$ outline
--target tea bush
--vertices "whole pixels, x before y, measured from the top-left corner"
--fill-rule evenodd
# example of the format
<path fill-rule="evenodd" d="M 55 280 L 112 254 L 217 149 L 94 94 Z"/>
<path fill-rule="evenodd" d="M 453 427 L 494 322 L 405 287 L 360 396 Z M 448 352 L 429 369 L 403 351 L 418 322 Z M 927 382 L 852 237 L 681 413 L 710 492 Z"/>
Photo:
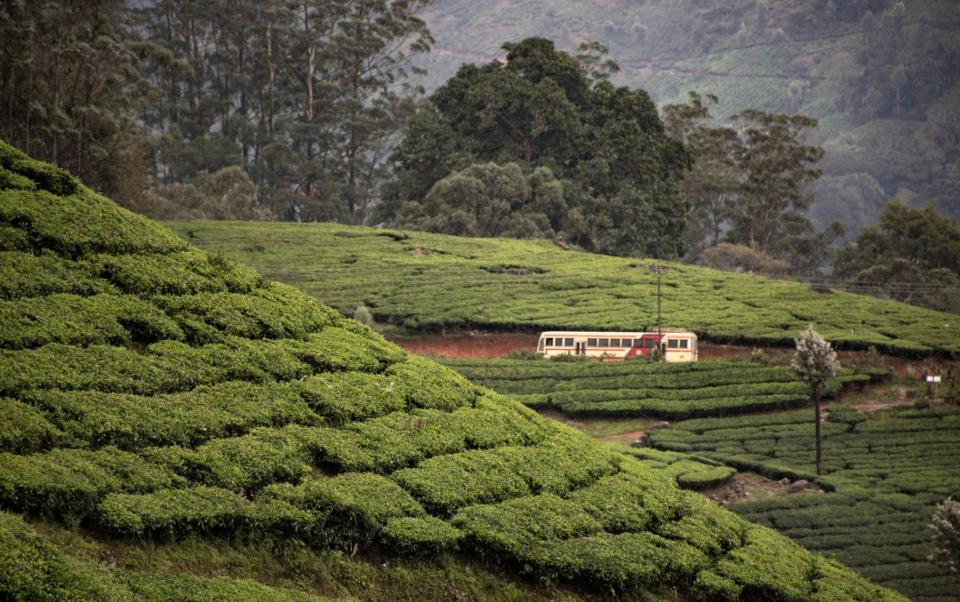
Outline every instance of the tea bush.
<path fill-rule="evenodd" d="M 707 580 L 782 599 L 792 590 L 768 585 L 767 575 L 754 575 L 733 555 L 746 544 L 738 517 L 677 488 L 672 479 L 620 450 L 603 445 L 425 359 L 410 357 L 369 329 L 289 287 L 270 283 L 221 257 L 195 250 L 164 228 L 122 210 L 55 168 L 34 162 L 0 142 L 0 271 L 14 273 L 0 296 L 0 599 L 61 600 L 308 600 L 312 597 L 241 580 L 161 574 L 165 565 L 208 574 L 265 561 L 262 573 L 302 588 L 325 575 L 274 576 L 272 565 L 286 548 L 338 549 L 386 563 L 406 552 L 428 555 L 457 550 L 464 560 L 490 558 L 509 549 L 502 571 L 525 570 L 542 579 L 569 581 L 617 596 L 628 591 L 644 597 L 695 596 Z M 452 322 L 486 286 L 455 279 L 444 285 Z M 641 376 L 657 379 L 659 389 L 677 390 L 706 372 L 699 367 L 655 368 Z M 805 591 L 845 587 L 865 583 L 857 574 L 839 568 L 833 573 L 808 572 Z M 750 554 L 774 557 L 791 548 L 788 541 L 763 527 L 764 539 L 750 542 Z M 257 542 L 258 556 L 230 556 L 220 565 L 196 554 L 239 549 L 236 542 Z M 577 276 L 561 272 L 557 293 L 572 316 L 568 286 L 589 293 Z M 681 475 L 718 467 L 671 457 L 664 467 Z M 511 296 L 499 278 L 527 276 L 486 272 L 499 301 Z M 588 383 L 597 390 L 620 379 L 639 384 L 636 375 L 624 373 Z M 398 293 L 396 301 L 415 320 L 413 297 Z M 113 558 L 149 572 L 110 567 Z M 373 314 L 383 316 L 377 297 L 371 297 Z M 363 583 L 373 572 L 345 576 Z M 800 550 L 801 560 L 814 567 L 814 557 Z M 574 383 L 551 392 L 573 392 Z"/>
<path fill-rule="evenodd" d="M 181 222 L 169 224 L 180 232 L 192 231 L 198 244 L 255 267 L 268 277 L 286 281 L 350 315 L 360 303 L 369 306 L 377 321 L 429 330 L 460 325 L 500 329 L 629 330 L 655 330 L 656 276 L 648 268 L 652 260 L 602 256 L 560 248 L 550 241 L 464 238 L 419 232 L 386 232 L 381 229 L 328 224 Z M 804 283 L 713 270 L 684 264 L 670 264 L 661 289 L 663 324 L 691 329 L 703 338 L 741 343 L 788 346 L 811 323 L 826 338 L 842 349 L 866 349 L 872 345 L 883 352 L 910 356 L 931 352 L 946 356 L 960 350 L 960 323 L 950 314 L 849 293 L 819 294 Z M 516 265 L 519 256 L 527 273 L 491 272 L 490 266 Z"/>

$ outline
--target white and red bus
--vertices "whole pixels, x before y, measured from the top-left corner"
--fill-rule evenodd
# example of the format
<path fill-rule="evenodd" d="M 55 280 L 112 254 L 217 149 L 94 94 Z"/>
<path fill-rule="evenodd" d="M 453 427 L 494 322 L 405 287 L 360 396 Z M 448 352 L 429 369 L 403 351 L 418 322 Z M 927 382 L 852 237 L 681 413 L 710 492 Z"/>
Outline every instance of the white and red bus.
<path fill-rule="evenodd" d="M 660 336 L 655 332 L 565 331 L 546 331 L 541 333 L 538 343 L 537 352 L 545 357 L 554 357 L 562 355 L 571 355 L 579 357 L 591 357 L 609 360 L 620 360 L 631 357 L 648 356 L 659 346 L 664 359 L 669 362 L 689 362 L 698 360 L 697 338 L 695 333 L 685 330 L 663 329 Z"/>

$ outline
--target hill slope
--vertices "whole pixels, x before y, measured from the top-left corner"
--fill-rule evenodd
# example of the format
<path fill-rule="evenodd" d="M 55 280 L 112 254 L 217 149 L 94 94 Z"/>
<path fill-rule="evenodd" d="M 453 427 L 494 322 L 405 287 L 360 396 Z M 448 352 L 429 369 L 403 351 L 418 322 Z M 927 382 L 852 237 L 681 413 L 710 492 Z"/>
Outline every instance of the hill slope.
<path fill-rule="evenodd" d="M 417 328 L 474 325 L 502 328 L 580 328 L 653 330 L 656 323 L 656 277 L 649 269 L 650 261 L 566 251 L 549 242 L 469 238 L 323 224 L 183 222 L 170 225 L 201 247 L 253 265 L 269 277 L 288 282 L 350 315 L 360 303 L 370 306 L 377 318 Z M 839 348 L 857 349 L 872 345 L 894 354 L 960 352 L 960 320 L 958 316 L 860 295 L 816 292 L 807 285 L 670 263 L 662 284 L 663 326 L 684 327 L 715 340 L 788 345 L 810 323 Z"/>
<path fill-rule="evenodd" d="M 851 236 L 878 218 L 884 201 L 896 195 L 921 206 L 930 201 L 953 218 L 960 218 L 958 167 L 960 142 L 954 108 L 960 97 L 960 78 L 955 66 L 960 50 L 955 4 L 949 0 L 828 2 L 819 1 L 771 2 L 764 0 L 652 0 L 629 2 L 623 0 L 475 2 L 468 0 L 437 0 L 422 13 L 437 41 L 423 65 L 429 70 L 425 86 L 431 91 L 448 79 L 462 63 L 483 63 L 502 58 L 501 44 L 531 36 L 547 37 L 563 50 L 574 50 L 583 41 L 597 40 L 608 46 L 623 68 L 614 78 L 620 83 L 647 90 L 658 104 L 685 101 L 689 89 L 721 98 L 715 114 L 723 120 L 744 108 L 811 115 L 821 121 L 815 142 L 825 145 L 824 176 L 814 190 L 817 199 L 811 214 L 821 228 L 836 218 L 848 224 Z"/>
<path fill-rule="evenodd" d="M 768 528 L 755 526 L 678 487 L 647 467 L 430 362 L 407 355 L 367 329 L 287 286 L 263 282 L 255 273 L 190 247 L 167 230 L 120 209 L 53 167 L 31 161 L 10 146 L 0 145 L 0 238 L 3 279 L 0 378 L 2 434 L 0 460 L 0 591 L 14 599 L 180 599 L 188 590 L 195 599 L 311 599 L 298 592 L 269 589 L 254 582 L 173 575 L 146 562 L 145 574 L 74 558 L 40 532 L 61 533 L 55 525 L 84 527 L 67 539 L 129 544 L 128 554 L 154 555 L 153 541 L 259 541 L 304 542 L 309 548 L 372 551 L 400 559 L 414 552 L 432 556 L 460 549 L 463 558 L 497 558 L 505 570 L 639 594 L 786 599 L 897 599 L 834 562 L 809 553 Z M 11 511 L 52 521 L 31 526 Z"/>

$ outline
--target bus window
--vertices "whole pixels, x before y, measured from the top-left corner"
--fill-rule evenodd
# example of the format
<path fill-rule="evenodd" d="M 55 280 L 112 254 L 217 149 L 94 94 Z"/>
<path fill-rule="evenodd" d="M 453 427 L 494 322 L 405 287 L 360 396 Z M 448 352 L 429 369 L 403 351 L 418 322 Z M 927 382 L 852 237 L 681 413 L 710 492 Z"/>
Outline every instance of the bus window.
<path fill-rule="evenodd" d="M 545 339 L 541 337 L 538 342 L 538 352 L 543 352 L 544 350 L 545 343 Z"/>
<path fill-rule="evenodd" d="M 610 347 L 620 347 L 620 339 L 610 339 Z"/>
<path fill-rule="evenodd" d="M 595 338 L 588 338 L 587 343 L 588 347 L 596 347 L 597 345 L 597 339 Z"/>
<path fill-rule="evenodd" d="M 554 342 L 552 337 L 546 339 L 546 346 L 551 347 L 554 345 Z"/>
<path fill-rule="evenodd" d="M 671 349 L 677 349 L 679 341 L 676 339 L 669 339 L 668 342 L 668 348 Z"/>
<path fill-rule="evenodd" d="M 601 338 L 600 338 L 598 342 L 598 346 L 601 347 L 608 347 L 609 345 L 609 339 Z"/>
<path fill-rule="evenodd" d="M 654 346 L 654 340 L 649 338 L 645 339 L 642 339 L 642 347 L 645 348 L 653 348 Z"/>
<path fill-rule="evenodd" d="M 564 346 L 569 347 L 573 347 L 574 345 L 574 339 L 572 338 L 566 338 L 565 341 Z"/>
<path fill-rule="evenodd" d="M 683 339 L 679 341 L 679 345 L 680 349 L 688 349 L 688 340 L 684 339 Z"/>

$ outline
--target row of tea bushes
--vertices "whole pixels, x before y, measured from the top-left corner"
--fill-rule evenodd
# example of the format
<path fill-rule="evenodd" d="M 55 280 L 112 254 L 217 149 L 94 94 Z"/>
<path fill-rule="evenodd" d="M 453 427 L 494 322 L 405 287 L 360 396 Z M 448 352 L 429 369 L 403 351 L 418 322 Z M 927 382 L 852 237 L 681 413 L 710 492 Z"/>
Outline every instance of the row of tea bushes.
<path fill-rule="evenodd" d="M 479 239 L 328 224 L 183 222 L 170 224 L 205 250 L 222 253 L 259 269 L 267 277 L 285 281 L 350 315 L 360 304 L 370 307 L 376 319 L 415 329 L 473 327 L 578 330 L 655 330 L 657 299 L 656 275 L 647 268 L 653 261 L 604 256 L 563 249 L 548 241 Z M 661 287 L 663 324 L 693 330 L 701 337 L 723 341 L 788 345 L 812 322 L 824 337 L 845 349 L 865 349 L 870 346 L 895 354 L 914 355 L 932 352 L 945 355 L 960 350 L 960 322 L 949 314 L 865 296 L 838 292 L 819 293 L 806 284 L 758 276 L 717 271 L 684 264 L 670 264 Z"/>
<path fill-rule="evenodd" d="M 814 475 L 814 429 L 812 411 L 692 420 L 651 432 L 649 439 L 656 448 L 706 456 L 744 470 L 754 470 L 776 480 L 784 476 L 813 480 L 829 493 L 790 496 L 766 501 L 738 503 L 731 508 L 750 520 L 776 528 L 809 549 L 832 555 L 875 581 L 901 591 L 913 599 L 943 602 L 956 599 L 960 579 L 928 560 L 933 551 L 929 525 L 935 505 L 960 491 L 960 412 L 954 406 L 939 406 L 927 409 L 899 409 L 853 419 L 852 411 L 830 407 L 823 428 L 823 477 Z"/>
<path fill-rule="evenodd" d="M 48 289 L 12 289 L 3 300 L 17 319 L 0 324 L 0 396 L 11 413 L 2 420 L 17 431 L 3 438 L 10 451 L 0 453 L 0 511 L 21 511 L 42 530 L 98 564 L 74 572 L 50 549 L 20 547 L 31 536 L 17 525 L 0 536 L 0 599 L 202 599 L 284 599 L 285 593 L 251 583 L 162 576 L 152 561 L 170 550 L 216 548 L 238 542 L 278 542 L 237 559 L 246 572 L 257 559 L 299 564 L 283 550 L 338 549 L 387 563 L 406 551 L 428 554 L 457 549 L 468 562 L 496 557 L 494 542 L 453 524 L 453 517 L 482 503 L 499 504 L 542 495 L 546 508 L 578 508 L 592 520 L 589 530 L 537 532 L 531 520 L 514 525 L 529 542 L 503 570 L 538 566 L 544 578 L 575 579 L 579 588 L 594 584 L 597 594 L 653 596 L 756 591 L 775 600 L 844 583 L 862 589 L 857 600 L 901 600 L 847 571 L 825 578 L 811 571 L 802 585 L 773 583 L 776 566 L 758 570 L 735 554 L 782 557 L 813 566 L 814 557 L 764 527 L 762 542 L 729 536 L 723 525 L 741 519 L 702 500 L 699 506 L 667 477 L 571 429 L 556 424 L 423 358 L 410 357 L 369 330 L 289 288 L 248 280 L 217 255 L 205 259 L 225 288 L 188 276 L 182 289 L 170 283 L 180 273 L 203 274 L 190 247 L 166 230 L 117 207 L 51 166 L 37 166 L 13 148 L 0 142 L 0 250 L 55 255 L 58 261 L 24 262 L 34 270 L 52 269 Z M 53 313 L 39 310 L 59 294 L 91 302 L 111 296 L 151 306 L 142 315 L 164 316 L 181 332 L 151 343 L 131 334 L 114 345 L 93 344 L 95 337 L 60 337 Z M 24 345 L 10 324 L 24 324 L 35 307 L 41 320 L 31 327 L 51 335 L 49 343 Z M 119 554 L 152 572 L 141 577 L 111 568 L 109 562 Z M 97 333 L 109 320 L 99 322 L 78 324 L 76 332 Z M 602 486 L 628 472 L 640 474 L 608 490 Z M 510 532 L 514 524 L 484 526 L 483 533 Z M 202 560 L 186 568 L 209 574 L 216 570 Z M 96 261 L 86 285 L 76 283 L 80 273 Z M 284 582 L 310 588 L 298 577 Z"/>
<path fill-rule="evenodd" d="M 510 395 L 533 408 L 556 408 L 568 414 L 619 417 L 652 415 L 670 419 L 680 419 L 795 408 L 809 403 L 809 388 L 787 367 L 770 367 L 744 361 L 706 361 L 682 365 L 633 360 L 618 362 L 523 360 L 475 360 L 449 359 L 442 362 L 476 382 Z M 834 396 L 843 385 L 866 383 L 877 375 L 856 374 L 846 370 L 829 384 L 825 395 Z"/>

